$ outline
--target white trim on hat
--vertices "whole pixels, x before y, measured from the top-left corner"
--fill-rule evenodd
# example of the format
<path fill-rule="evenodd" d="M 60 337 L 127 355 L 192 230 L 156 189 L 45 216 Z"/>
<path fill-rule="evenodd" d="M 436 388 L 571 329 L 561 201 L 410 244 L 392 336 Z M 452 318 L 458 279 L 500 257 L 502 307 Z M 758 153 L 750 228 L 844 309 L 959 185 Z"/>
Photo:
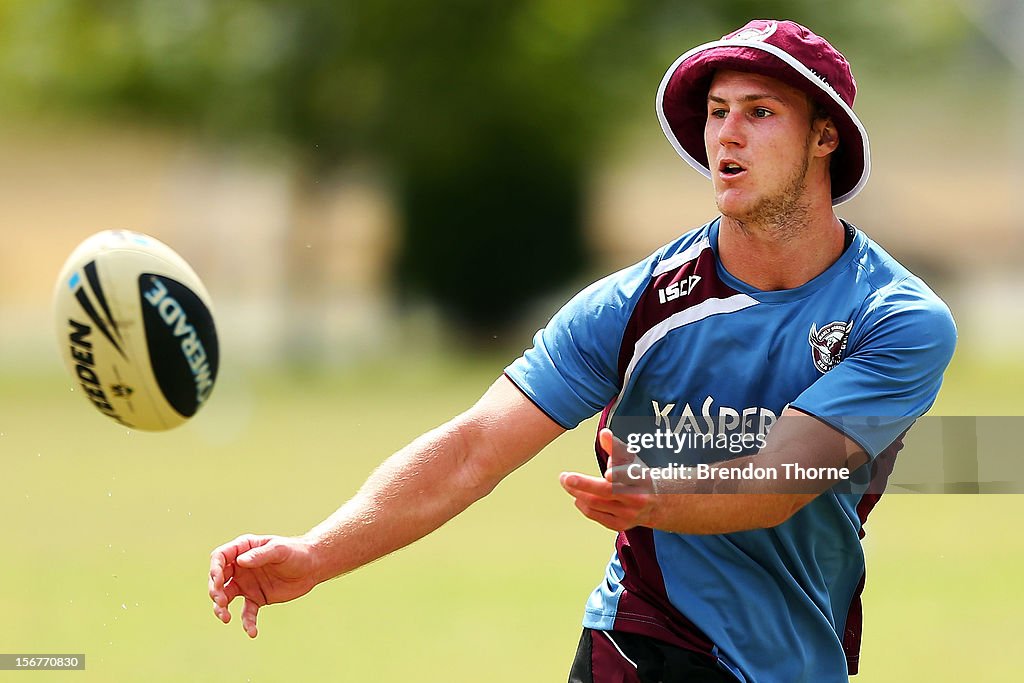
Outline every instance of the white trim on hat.
<path fill-rule="evenodd" d="M 681 63 L 700 52 L 719 47 L 740 47 L 761 50 L 780 59 L 816 86 L 844 111 L 859 131 L 862 140 L 864 169 L 858 182 L 846 193 L 833 199 L 832 204 L 836 206 L 852 198 L 861 191 L 867 182 L 871 170 L 869 139 L 865 128 L 854 112 L 830 85 L 789 53 L 774 45 L 756 41 L 738 41 L 734 39 L 722 39 L 700 45 L 684 53 L 669 67 L 658 89 L 656 103 L 657 114 L 662 130 L 678 154 L 696 170 L 709 179 L 711 178 L 710 170 L 689 154 L 681 144 L 672 129 L 664 112 L 663 104 L 665 92 L 670 81 Z"/>

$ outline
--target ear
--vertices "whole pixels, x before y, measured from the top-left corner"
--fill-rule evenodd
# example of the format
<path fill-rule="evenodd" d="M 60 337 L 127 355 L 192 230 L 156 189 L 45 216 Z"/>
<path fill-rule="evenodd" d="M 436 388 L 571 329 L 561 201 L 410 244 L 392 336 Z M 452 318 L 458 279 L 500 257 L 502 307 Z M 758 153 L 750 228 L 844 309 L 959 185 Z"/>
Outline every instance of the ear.
<path fill-rule="evenodd" d="M 837 149 L 839 144 L 839 135 L 838 130 L 831 118 L 818 119 L 814 123 L 814 134 L 813 138 L 815 141 L 813 153 L 815 157 L 826 157 Z"/>

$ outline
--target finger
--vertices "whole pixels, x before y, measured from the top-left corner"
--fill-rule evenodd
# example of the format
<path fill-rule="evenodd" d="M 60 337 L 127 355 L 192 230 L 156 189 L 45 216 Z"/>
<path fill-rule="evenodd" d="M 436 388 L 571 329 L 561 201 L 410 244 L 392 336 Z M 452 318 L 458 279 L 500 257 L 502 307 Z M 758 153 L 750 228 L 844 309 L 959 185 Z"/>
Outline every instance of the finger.
<path fill-rule="evenodd" d="M 214 603 L 214 613 L 219 619 L 225 623 L 229 622 L 231 618 L 229 607 L 230 603 L 243 592 L 235 581 L 228 581 L 220 592 L 215 596 L 211 593 Z"/>
<path fill-rule="evenodd" d="M 626 496 L 616 495 L 612 497 L 580 493 L 574 497 L 577 503 L 582 503 L 593 509 L 615 514 L 631 514 L 644 508 L 647 504 L 647 498 L 641 495 L 630 495 Z"/>
<path fill-rule="evenodd" d="M 257 617 L 259 605 L 246 597 L 242 612 L 242 626 L 250 638 L 256 638 L 258 634 L 257 623 Z"/>
<path fill-rule="evenodd" d="M 612 484 L 604 479 L 571 472 L 563 472 L 560 476 L 560 483 L 566 491 L 575 496 L 580 493 L 584 493 L 596 495 L 609 496 L 613 495 Z"/>
<path fill-rule="evenodd" d="M 227 602 L 224 593 L 224 588 L 231 580 L 234 575 L 234 564 L 229 564 L 224 567 L 211 563 L 210 577 L 208 583 L 209 596 L 214 603 L 220 606 L 226 606 Z"/>
<path fill-rule="evenodd" d="M 652 479 L 647 468 L 636 461 L 626 465 L 620 464 L 606 469 L 603 479 L 614 485 L 615 493 L 628 493 L 631 489 L 640 492 L 650 492 Z"/>
<path fill-rule="evenodd" d="M 209 587 L 211 599 L 222 590 L 225 580 L 224 573 L 227 562 L 219 547 L 211 553 L 209 579 Z"/>
<path fill-rule="evenodd" d="M 581 507 L 579 501 L 577 501 L 577 508 L 588 518 L 596 522 L 609 529 L 616 531 L 624 531 L 637 525 L 620 516 L 609 512 Z"/>
<path fill-rule="evenodd" d="M 210 598 L 216 605 L 220 605 L 222 589 L 218 587 L 218 585 L 222 579 L 216 574 L 215 570 L 211 569 L 208 581 L 208 594 Z"/>
<path fill-rule="evenodd" d="M 235 562 L 239 556 L 252 550 L 266 545 L 273 540 L 273 536 L 259 536 L 252 534 L 244 534 L 216 548 L 211 554 L 211 564 L 216 563 L 223 567 L 225 567 Z"/>
<path fill-rule="evenodd" d="M 238 556 L 236 561 L 239 566 L 247 568 L 254 568 L 284 561 L 286 558 L 288 550 L 286 546 L 278 544 L 270 544 L 253 548 Z"/>
<path fill-rule="evenodd" d="M 235 563 L 239 554 L 249 551 L 255 546 L 270 541 L 269 537 L 258 537 L 251 534 L 245 534 L 217 547 L 211 552 L 210 569 L 210 577 L 208 583 L 208 591 L 211 599 L 215 604 L 214 614 L 227 624 L 231 617 L 227 608 L 228 603 L 239 594 L 235 592 L 229 596 L 225 589 L 230 583 L 234 575 Z"/>
<path fill-rule="evenodd" d="M 257 536 L 250 534 L 245 534 L 216 548 L 211 552 L 210 571 L 212 582 L 212 588 L 219 591 L 233 574 L 233 566 L 237 561 L 239 557 L 270 542 L 272 538 L 268 536 Z"/>
<path fill-rule="evenodd" d="M 245 534 L 234 539 L 215 548 L 211 553 L 211 568 L 218 565 L 222 568 L 234 562 L 239 554 L 248 550 L 257 545 L 253 541 L 256 537 L 250 534 Z"/>
<path fill-rule="evenodd" d="M 231 614 L 228 608 L 215 605 L 213 611 L 215 615 L 222 623 L 226 624 L 230 623 L 231 619 Z"/>
<path fill-rule="evenodd" d="M 222 623 L 227 624 L 231 621 L 231 614 L 229 609 L 222 607 L 218 605 L 214 605 L 213 611 L 215 615 Z"/>
<path fill-rule="evenodd" d="M 260 542 L 260 538 L 249 534 L 238 537 L 229 542 L 217 547 L 211 552 L 210 567 L 210 575 L 212 582 L 211 588 L 219 592 L 227 581 L 233 576 L 233 566 L 239 554 L 246 552 Z"/>
<path fill-rule="evenodd" d="M 575 497 L 585 494 L 599 496 L 610 499 L 628 500 L 632 503 L 646 502 L 645 496 L 650 493 L 649 483 L 640 481 L 634 483 L 617 481 L 613 483 L 605 479 L 574 473 L 562 473 L 560 481 L 564 489 L 571 495 Z"/>
<path fill-rule="evenodd" d="M 232 581 L 225 585 L 224 592 L 227 600 L 225 606 L 229 605 L 235 598 L 243 594 L 243 590 L 239 587 L 237 582 Z"/>

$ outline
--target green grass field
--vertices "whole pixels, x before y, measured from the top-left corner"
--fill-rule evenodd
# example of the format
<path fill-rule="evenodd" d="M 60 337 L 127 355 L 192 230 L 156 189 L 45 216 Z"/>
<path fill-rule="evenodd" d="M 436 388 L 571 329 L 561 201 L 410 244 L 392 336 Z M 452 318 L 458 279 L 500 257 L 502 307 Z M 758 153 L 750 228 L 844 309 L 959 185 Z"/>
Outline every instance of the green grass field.
<path fill-rule="evenodd" d="M 423 542 L 324 586 L 298 602 L 261 612 L 261 636 L 250 642 L 236 621 L 226 627 L 213 617 L 205 589 L 210 548 L 243 532 L 298 533 L 324 518 L 351 494 L 380 459 L 472 402 L 500 371 L 502 360 L 469 363 L 402 360 L 323 377 L 258 376 L 227 366 L 210 405 L 192 424 L 165 434 L 130 433 L 99 416 L 74 393 L 54 362 L 53 374 L 21 377 L 9 367 L 0 373 L 0 515 L 4 541 L 0 571 L 0 652 L 86 653 L 87 671 L 35 673 L 32 680 L 119 681 L 563 681 L 576 644 L 584 600 L 601 577 L 613 536 L 580 516 L 556 483 L 561 469 L 594 470 L 591 427 L 568 434 L 500 486 L 494 494 Z M 1014 681 L 1023 595 L 1019 581 L 1024 541 L 1013 529 L 1024 514 L 1024 497 L 890 495 L 872 513 L 866 543 L 869 565 L 861 681 Z M 1024 372 L 958 358 L 935 412 L 948 414 L 1022 414 Z M 0 671 L 0 680 L 21 680 L 21 674 Z"/>

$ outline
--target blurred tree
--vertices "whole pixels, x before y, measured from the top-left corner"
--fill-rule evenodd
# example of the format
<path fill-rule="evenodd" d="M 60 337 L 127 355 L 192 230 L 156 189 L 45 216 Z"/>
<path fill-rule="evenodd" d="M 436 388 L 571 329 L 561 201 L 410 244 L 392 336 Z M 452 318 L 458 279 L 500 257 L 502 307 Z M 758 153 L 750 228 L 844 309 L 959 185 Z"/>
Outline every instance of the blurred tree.
<path fill-rule="evenodd" d="M 402 218 L 402 235 L 395 273 L 401 291 L 431 298 L 462 325 L 485 333 L 516 314 L 534 295 L 566 281 L 586 263 L 581 223 L 586 169 L 614 120 L 640 104 L 649 111 L 662 70 L 685 48 L 731 30 L 766 11 L 759 1 L 709 2 L 602 0 L 436 0 L 430 3 L 396 0 L 0 0 L 0 82 L 10 99 L 40 107 L 58 103 L 107 115 L 121 113 L 189 127 L 221 142 L 269 138 L 287 143 L 312 176 L 357 156 L 382 160 L 391 171 Z M 807 23 L 844 46 L 872 40 L 883 56 L 912 51 L 907 42 L 879 40 L 879 28 L 913 37 L 913 55 L 932 54 L 920 46 L 947 39 L 957 24 L 935 20 L 934 3 L 917 0 L 846 3 L 841 11 L 813 0 L 775 2 L 771 14 Z"/>

